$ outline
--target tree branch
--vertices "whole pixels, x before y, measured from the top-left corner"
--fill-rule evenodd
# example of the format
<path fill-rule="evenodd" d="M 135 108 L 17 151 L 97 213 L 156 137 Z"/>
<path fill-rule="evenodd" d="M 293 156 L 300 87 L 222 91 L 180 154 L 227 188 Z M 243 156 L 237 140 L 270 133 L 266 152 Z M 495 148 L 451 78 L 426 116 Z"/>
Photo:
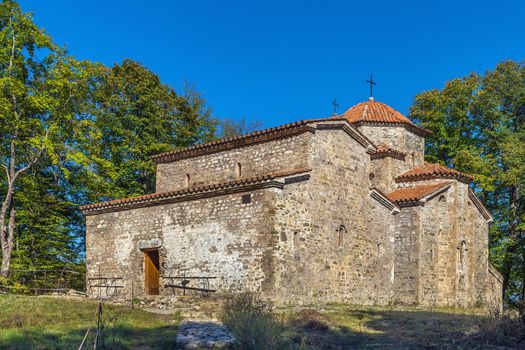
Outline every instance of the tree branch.
<path fill-rule="evenodd" d="M 16 36 L 13 28 L 12 27 L 12 16 L 10 16 L 9 21 L 9 25 L 13 31 L 12 36 L 13 34 L 12 38 L 11 55 L 9 64 L 8 69 L 9 75 L 11 74 L 14 58 L 15 54 L 16 42 Z"/>
<path fill-rule="evenodd" d="M 5 164 L 0 165 L 5 169 L 6 174 L 8 182 L 10 182 L 10 176 L 8 168 Z"/>
<path fill-rule="evenodd" d="M 29 161 L 25 167 L 19 169 L 15 172 L 11 181 L 12 182 L 14 183 L 17 178 L 25 171 L 26 171 L 34 165 L 40 158 L 44 152 L 45 148 L 46 149 L 45 142 L 41 149 L 29 159 Z M 46 130 L 46 135 L 44 138 L 46 141 L 49 136 L 49 129 Z"/>

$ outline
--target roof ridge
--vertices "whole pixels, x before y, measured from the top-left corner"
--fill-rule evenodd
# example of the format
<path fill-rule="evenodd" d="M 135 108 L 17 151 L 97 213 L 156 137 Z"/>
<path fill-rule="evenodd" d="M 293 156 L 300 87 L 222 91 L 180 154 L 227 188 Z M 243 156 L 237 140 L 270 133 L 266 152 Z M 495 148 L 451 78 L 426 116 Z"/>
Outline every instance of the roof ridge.
<path fill-rule="evenodd" d="M 191 187 L 172 191 L 153 193 L 127 198 L 113 200 L 104 202 L 96 203 L 80 206 L 80 210 L 86 214 L 89 213 L 102 210 L 106 210 L 117 207 L 126 207 L 134 204 L 153 203 L 168 199 L 185 195 L 196 194 L 206 192 L 211 192 L 222 189 L 226 189 L 246 185 L 262 183 L 281 177 L 304 173 L 311 171 L 309 168 L 303 168 L 287 171 L 283 171 L 261 175 L 230 181 L 225 181 L 217 183 L 205 185 L 198 185 Z"/>
<path fill-rule="evenodd" d="M 445 166 L 437 163 L 424 162 L 423 165 L 417 166 L 410 169 L 395 177 L 395 181 L 399 183 L 400 182 L 408 182 L 431 179 L 436 178 L 453 178 L 468 184 L 474 180 L 473 176 Z"/>
<path fill-rule="evenodd" d="M 280 125 L 239 135 L 234 137 L 226 138 L 222 138 L 202 144 L 172 150 L 151 156 L 150 159 L 157 163 L 161 163 L 164 161 L 169 161 L 173 157 L 177 155 L 186 154 L 209 148 L 219 147 L 223 145 L 250 138 L 256 138 L 287 131 L 287 130 L 298 129 L 306 127 L 309 121 L 307 119 Z"/>
<path fill-rule="evenodd" d="M 371 155 L 371 159 L 376 159 L 383 158 L 387 156 L 393 157 L 402 160 L 404 160 L 407 154 L 407 153 L 404 152 L 389 146 L 385 144 L 381 144 L 377 146 L 377 150 L 373 153 Z"/>
<path fill-rule="evenodd" d="M 423 137 L 431 133 L 431 132 L 417 125 L 407 117 L 392 107 L 382 102 L 373 100 L 368 100 L 354 105 L 347 110 L 342 115 L 345 117 L 352 123 L 372 123 L 401 124 L 414 129 L 414 132 L 421 134 Z"/>
<path fill-rule="evenodd" d="M 398 205 L 403 205 L 418 204 L 422 199 L 442 190 L 451 186 L 453 181 L 447 181 L 434 184 L 425 184 L 409 187 L 399 188 L 394 190 L 387 194 L 388 198 L 394 203 Z"/>
<path fill-rule="evenodd" d="M 369 139 L 360 132 L 343 116 L 332 116 L 323 118 L 306 119 L 291 123 L 286 124 L 249 133 L 230 138 L 223 138 L 206 143 L 183 148 L 175 149 L 151 156 L 150 159 L 156 163 L 164 163 L 187 158 L 218 152 L 276 139 L 288 137 L 306 132 L 315 132 L 316 126 L 310 125 L 315 123 L 317 125 L 322 122 L 345 121 L 352 130 L 353 137 L 366 148 L 365 142 L 374 145 Z"/>

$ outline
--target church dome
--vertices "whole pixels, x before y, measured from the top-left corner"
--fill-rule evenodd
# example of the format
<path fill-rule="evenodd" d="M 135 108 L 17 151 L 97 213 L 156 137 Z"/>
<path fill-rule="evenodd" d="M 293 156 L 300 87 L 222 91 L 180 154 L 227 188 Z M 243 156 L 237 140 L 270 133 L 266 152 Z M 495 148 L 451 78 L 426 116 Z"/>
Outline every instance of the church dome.
<path fill-rule="evenodd" d="M 419 133 L 425 134 L 429 134 L 430 132 L 416 125 L 409 119 L 393 108 L 381 102 L 370 99 L 370 100 L 356 104 L 338 117 L 344 117 L 350 122 L 356 124 L 366 123 L 393 124 L 402 124 Z"/>
<path fill-rule="evenodd" d="M 409 119 L 393 108 L 383 103 L 373 100 L 369 100 L 355 105 L 343 113 L 343 116 L 353 123 L 362 122 L 389 123 L 402 123 L 413 124 Z"/>

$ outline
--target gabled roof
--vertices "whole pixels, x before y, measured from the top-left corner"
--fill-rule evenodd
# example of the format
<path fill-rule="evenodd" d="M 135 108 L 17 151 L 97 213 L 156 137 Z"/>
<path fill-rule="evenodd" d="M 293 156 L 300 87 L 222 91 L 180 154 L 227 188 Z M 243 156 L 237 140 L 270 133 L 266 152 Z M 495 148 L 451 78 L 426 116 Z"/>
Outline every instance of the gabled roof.
<path fill-rule="evenodd" d="M 101 213 L 132 209 L 135 208 L 152 206 L 212 196 L 242 192 L 271 187 L 282 188 L 285 183 L 278 181 L 274 181 L 278 178 L 307 173 L 312 169 L 298 169 L 296 170 L 276 173 L 233 181 L 229 181 L 210 185 L 201 185 L 174 191 L 159 193 L 155 193 L 131 198 L 121 199 L 81 206 L 80 209 L 85 215 L 91 215 Z"/>
<path fill-rule="evenodd" d="M 431 132 L 418 126 L 409 119 L 393 108 L 383 103 L 371 99 L 369 100 L 355 105 L 341 115 L 352 123 L 357 124 L 400 124 L 406 126 L 416 133 L 422 136 L 427 136 Z"/>
<path fill-rule="evenodd" d="M 231 138 L 224 138 L 203 144 L 185 148 L 177 149 L 152 156 L 149 158 L 156 163 L 164 163 L 172 161 L 226 150 L 266 141 L 298 134 L 307 131 L 313 131 L 314 129 L 308 125 L 308 121 L 300 121 L 249 133 Z"/>
<path fill-rule="evenodd" d="M 365 136 L 349 123 L 347 119 L 342 117 L 328 118 L 323 118 L 304 120 L 237 136 L 232 138 L 223 138 L 207 143 L 190 147 L 174 150 L 151 156 L 150 159 L 157 164 L 170 162 L 186 158 L 194 157 L 228 150 L 250 145 L 300 134 L 306 132 L 315 132 L 316 129 L 330 128 L 343 130 L 353 138 L 365 148 L 371 151 L 375 151 L 376 146 Z M 334 125 L 334 122 L 343 122 L 339 125 Z"/>
<path fill-rule="evenodd" d="M 390 157 L 402 160 L 404 160 L 407 154 L 403 152 L 390 147 L 386 145 L 379 145 L 378 144 L 377 149 L 374 153 L 371 154 L 371 159 L 378 159 L 386 157 Z"/>
<path fill-rule="evenodd" d="M 473 181 L 474 178 L 470 175 L 466 174 L 450 168 L 448 168 L 439 164 L 427 163 L 426 162 L 421 166 L 415 167 L 403 173 L 395 178 L 395 182 L 408 182 L 432 179 L 437 178 L 451 178 L 468 184 Z"/>
<path fill-rule="evenodd" d="M 393 191 L 388 194 L 388 198 L 394 203 L 400 206 L 404 206 L 417 205 L 425 202 L 427 198 L 431 198 L 445 190 L 451 186 L 452 182 L 448 181 L 450 182 L 445 182 L 436 184 L 422 185 L 411 187 L 397 189 Z"/>

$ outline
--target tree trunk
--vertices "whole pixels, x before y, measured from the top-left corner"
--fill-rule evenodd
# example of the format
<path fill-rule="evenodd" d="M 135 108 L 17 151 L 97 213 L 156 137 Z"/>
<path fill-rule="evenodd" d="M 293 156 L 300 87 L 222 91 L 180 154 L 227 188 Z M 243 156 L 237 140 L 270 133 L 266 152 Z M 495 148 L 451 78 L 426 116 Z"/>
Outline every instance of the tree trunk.
<path fill-rule="evenodd" d="M 514 186 L 509 189 L 509 206 L 511 214 L 510 213 L 509 222 L 508 237 L 510 241 L 507 246 L 506 249 L 502 268 L 503 282 L 502 294 L 504 299 L 506 294 L 510 280 L 512 270 L 514 263 L 514 256 L 517 249 L 518 248 L 516 222 L 516 214 L 518 199 L 518 195 L 517 190 Z"/>
<path fill-rule="evenodd" d="M 7 278 L 9 276 L 9 272 L 13 247 L 14 240 L 15 222 L 15 217 L 16 213 L 14 203 L 11 203 L 11 209 L 9 215 L 9 222 L 6 230 L 5 223 L 3 226 L 4 236 L 7 230 L 7 239 L 4 239 L 2 243 L 2 264 L 0 270 L 0 276 Z"/>
<path fill-rule="evenodd" d="M 522 254 L 522 290 L 521 301 L 524 305 L 525 307 L 525 240 L 523 241 Z"/>

